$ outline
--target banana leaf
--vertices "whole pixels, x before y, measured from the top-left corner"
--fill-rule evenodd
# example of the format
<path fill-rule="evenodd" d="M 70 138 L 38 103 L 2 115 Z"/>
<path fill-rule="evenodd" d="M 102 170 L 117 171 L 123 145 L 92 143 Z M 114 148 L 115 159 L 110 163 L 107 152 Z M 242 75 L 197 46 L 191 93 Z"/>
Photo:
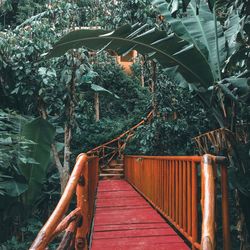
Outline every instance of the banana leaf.
<path fill-rule="evenodd" d="M 137 24 L 132 26 L 128 25 L 123 26 L 114 31 L 110 32 L 102 30 L 79 30 L 71 32 L 62 38 L 54 45 L 52 50 L 47 54 L 48 58 L 61 56 L 70 49 L 78 48 L 83 46 L 93 50 L 100 49 L 115 50 L 119 55 L 123 55 L 135 49 L 142 54 L 148 54 L 151 59 L 156 60 L 164 67 L 168 68 L 177 66 L 179 71 L 187 82 L 195 84 L 197 88 L 207 89 L 214 79 L 209 65 L 207 60 L 193 44 L 179 37 L 175 34 L 168 35 L 165 31 L 158 30 L 158 28 L 148 29 L 147 25 L 142 25 Z"/>
<path fill-rule="evenodd" d="M 28 184 L 28 190 L 23 194 L 24 203 L 31 205 L 36 199 L 40 193 L 43 184 L 45 180 L 47 169 L 50 159 L 50 155 L 51 145 L 54 139 L 55 133 L 55 128 L 47 121 L 41 118 L 38 118 L 26 124 L 23 129 L 22 134 L 26 139 L 31 140 L 36 143 L 30 146 L 31 151 L 27 157 L 29 157 L 35 160 L 35 164 L 30 163 L 28 164 L 21 164 L 20 167 L 22 173 L 26 179 Z"/>

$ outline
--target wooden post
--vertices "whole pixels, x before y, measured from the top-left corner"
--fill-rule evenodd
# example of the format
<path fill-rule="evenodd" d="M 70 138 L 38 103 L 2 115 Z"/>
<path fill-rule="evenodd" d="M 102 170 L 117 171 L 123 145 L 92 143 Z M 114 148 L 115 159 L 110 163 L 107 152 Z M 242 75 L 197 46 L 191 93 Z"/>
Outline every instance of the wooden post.
<path fill-rule="evenodd" d="M 198 194 L 197 175 L 197 167 L 194 161 L 192 161 L 191 172 L 192 190 L 191 188 L 192 196 L 192 207 L 191 211 L 192 215 L 192 248 L 193 250 L 195 249 L 195 245 L 193 245 L 197 242 L 198 238 L 198 208 L 197 210 L 198 204 Z"/>
<path fill-rule="evenodd" d="M 82 175 L 80 179 L 79 180 L 76 191 L 77 197 L 77 207 L 81 207 L 81 213 L 82 219 L 81 226 L 77 228 L 75 247 L 76 250 L 86 250 L 88 249 L 88 245 L 87 238 L 89 227 L 89 220 L 88 216 L 89 212 L 88 199 L 88 164 L 87 161 L 82 171 Z"/>
<path fill-rule="evenodd" d="M 60 244 L 57 249 L 58 250 L 68 250 L 73 248 L 71 248 L 71 244 L 72 240 L 74 242 L 76 228 L 77 226 L 78 220 L 75 220 L 70 223 L 70 224 L 67 228 Z"/>
<path fill-rule="evenodd" d="M 214 157 L 208 154 L 207 154 L 203 156 L 201 164 L 201 168 L 202 188 L 201 192 L 202 198 L 202 229 L 201 246 L 201 250 L 214 250 L 216 245 L 215 240 L 215 204 L 216 200 L 215 193 L 214 167 L 213 165 L 214 163 Z"/>

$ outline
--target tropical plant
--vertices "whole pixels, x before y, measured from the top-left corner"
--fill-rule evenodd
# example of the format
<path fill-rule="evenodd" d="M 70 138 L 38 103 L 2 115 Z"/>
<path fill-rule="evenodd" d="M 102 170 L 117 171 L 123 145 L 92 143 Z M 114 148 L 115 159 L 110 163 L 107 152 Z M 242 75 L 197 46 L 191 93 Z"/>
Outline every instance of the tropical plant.
<path fill-rule="evenodd" d="M 45 180 L 48 164 L 50 160 L 50 146 L 54 138 L 55 129 L 48 122 L 40 118 L 34 120 L 30 122 L 27 118 L 21 116 L 10 110 L 6 111 L 0 110 L 0 164 L 0 211 L 1 215 L 0 224 L 3 231 L 0 237 L 0 241 L 7 238 L 11 231 L 17 231 L 16 225 L 22 226 L 21 221 L 32 213 L 31 212 L 36 208 L 37 201 L 41 196 L 41 191 Z M 44 135 L 46 133 L 46 138 Z"/>
<path fill-rule="evenodd" d="M 20 165 L 20 169 L 22 173 L 25 177 L 28 183 L 28 188 L 24 195 L 23 199 L 25 203 L 30 204 L 36 199 L 42 187 L 45 180 L 48 165 L 50 161 L 50 157 L 51 145 L 54 141 L 55 134 L 56 132 L 54 127 L 47 121 L 42 118 L 38 118 L 28 123 L 23 127 L 22 134 L 25 138 L 30 140 L 34 142 L 34 145 L 30 149 L 30 158 L 33 159 L 33 163 L 29 161 L 30 164 Z"/>
<path fill-rule="evenodd" d="M 16 165 L 17 162 L 21 163 L 31 163 L 35 161 L 31 158 L 27 157 L 26 150 L 30 144 L 33 145 L 33 142 L 20 135 L 22 125 L 28 121 L 21 116 L 19 116 L 13 112 L 5 112 L 2 110 L 0 110 L 0 167 L 0 195 L 3 196 L 17 197 L 23 193 L 29 188 L 19 169 Z"/>
<path fill-rule="evenodd" d="M 92 84 L 97 84 L 103 88 L 108 90 L 113 93 L 113 95 L 104 93 L 99 96 L 100 100 L 100 120 L 95 123 L 95 111 L 93 106 L 94 100 L 92 91 L 82 92 L 84 89 L 89 90 L 88 85 L 81 89 L 81 93 L 83 101 L 76 107 L 76 122 L 75 133 L 73 137 L 73 143 L 74 152 L 81 152 L 82 148 L 88 150 L 105 142 L 115 137 L 128 129 L 145 115 L 149 112 L 151 95 L 147 88 L 142 88 L 139 81 L 133 76 L 126 75 L 119 65 L 115 63 L 113 58 L 108 55 L 103 54 L 98 56 L 99 62 L 95 65 L 93 65 L 93 70 L 98 74 L 92 80 Z M 120 99 L 114 98 L 115 93 Z"/>
<path fill-rule="evenodd" d="M 172 29 L 166 32 L 155 28 L 148 30 L 148 25 L 142 25 L 136 24 L 132 26 L 128 25 L 123 26 L 115 31 L 110 33 L 103 30 L 82 30 L 74 31 L 65 36 L 57 42 L 49 53 L 49 57 L 55 57 L 64 54 L 67 50 L 84 46 L 90 49 L 97 49 L 104 48 L 107 50 L 114 50 L 119 54 L 127 53 L 134 48 L 141 54 L 149 54 L 149 59 L 156 60 L 164 67 L 171 68 L 182 75 L 182 85 L 184 79 L 191 88 L 196 90 L 200 97 L 208 106 L 213 108 L 213 112 L 218 122 L 222 127 L 227 126 L 229 122 L 224 115 L 225 109 L 224 104 L 220 101 L 213 101 L 211 106 L 211 98 L 215 95 L 211 91 L 212 88 L 219 88 L 218 98 L 221 100 L 221 94 L 230 93 L 230 86 L 236 86 L 234 82 L 238 82 L 237 87 L 246 87 L 246 80 L 241 77 L 235 81 L 234 78 L 226 78 L 222 79 L 221 72 L 226 58 L 230 57 L 237 46 L 235 42 L 235 34 L 240 26 L 240 19 L 238 15 L 229 17 L 230 24 L 224 34 L 222 25 L 216 21 L 216 16 L 211 12 L 203 1 L 201 2 L 198 17 L 196 14 L 195 1 L 191 1 L 189 5 L 186 17 L 176 19 L 172 17 L 167 4 L 163 1 L 154 1 L 157 6 L 163 15 L 165 15 Z M 193 58 L 192 63 L 190 63 L 189 57 Z"/>
<path fill-rule="evenodd" d="M 150 123 L 146 124 L 138 129 L 134 137 L 126 148 L 126 154 L 163 155 L 193 155 L 198 153 L 194 141 L 191 139 L 198 134 L 201 134 L 216 127 L 216 122 L 212 122 L 211 115 L 197 98 L 195 92 L 191 93 L 186 89 L 179 86 L 165 74 L 165 70 L 158 69 L 157 86 L 154 94 L 156 104 L 155 117 Z"/>
<path fill-rule="evenodd" d="M 1 181 L 0 188 L 2 196 L 6 196 L 17 197 L 22 195 L 22 202 L 29 204 L 35 201 L 37 196 L 41 190 L 45 177 L 47 168 L 50 158 L 50 145 L 53 141 L 55 133 L 54 127 L 46 121 L 40 118 L 34 120 L 30 122 L 21 116 L 9 111 L 8 113 L 1 110 L 0 115 L 1 128 L 0 133 L 0 140 L 1 144 L 0 153 L 1 157 L 0 161 Z M 46 133 L 47 137 L 43 137 L 44 133 Z M 24 199 L 26 195 L 28 198 Z"/>

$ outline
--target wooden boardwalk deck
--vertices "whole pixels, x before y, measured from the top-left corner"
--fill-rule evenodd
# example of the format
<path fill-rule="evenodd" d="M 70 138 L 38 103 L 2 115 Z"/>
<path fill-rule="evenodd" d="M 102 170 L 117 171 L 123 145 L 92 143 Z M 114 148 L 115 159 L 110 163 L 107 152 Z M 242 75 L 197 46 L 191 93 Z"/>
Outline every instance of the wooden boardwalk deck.
<path fill-rule="evenodd" d="M 94 227 L 91 250 L 106 250 L 148 250 L 156 248 L 158 250 L 186 250 L 190 249 L 176 233 L 157 212 L 149 204 L 139 193 L 135 191 L 133 187 L 123 180 L 104 180 L 99 182 L 99 185 L 97 195 L 96 212 L 94 220 Z"/>

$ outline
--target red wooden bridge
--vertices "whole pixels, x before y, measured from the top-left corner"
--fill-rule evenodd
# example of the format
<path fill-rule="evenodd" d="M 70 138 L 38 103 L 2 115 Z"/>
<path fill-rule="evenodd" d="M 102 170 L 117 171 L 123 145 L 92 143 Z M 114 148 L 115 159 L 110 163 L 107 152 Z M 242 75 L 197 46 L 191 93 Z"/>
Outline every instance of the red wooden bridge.
<path fill-rule="evenodd" d="M 156 248 L 170 250 L 179 250 L 194 249 L 213 250 L 217 247 L 216 242 L 217 226 L 216 214 L 218 206 L 218 195 L 222 197 L 220 206 L 222 210 L 223 250 L 230 250 L 230 240 L 229 221 L 226 158 L 209 155 L 199 156 L 123 156 L 124 146 L 138 126 L 137 125 L 117 138 L 94 149 L 85 154 L 80 154 L 77 159 L 70 178 L 63 194 L 54 211 L 35 239 L 30 249 L 42 250 L 47 248 L 50 243 L 65 230 L 64 234 L 57 249 L 62 250 L 74 249 L 111 250 L 139 249 L 144 250 Z M 76 208 L 65 216 L 74 193 L 76 193 Z M 114 164 L 115 155 L 120 159 Z M 139 124 L 139 126 L 146 122 L 148 117 Z"/>
<path fill-rule="evenodd" d="M 157 249 L 176 250 L 174 249 L 185 250 L 189 248 L 184 241 L 166 222 L 156 210 L 152 208 L 148 202 L 127 182 L 123 180 L 104 180 L 99 183 L 97 195 L 96 212 L 94 220 L 94 227 L 91 248 L 92 250 L 107 249 L 118 249 L 122 250 L 137 249 L 153 249 L 155 246 Z"/>

